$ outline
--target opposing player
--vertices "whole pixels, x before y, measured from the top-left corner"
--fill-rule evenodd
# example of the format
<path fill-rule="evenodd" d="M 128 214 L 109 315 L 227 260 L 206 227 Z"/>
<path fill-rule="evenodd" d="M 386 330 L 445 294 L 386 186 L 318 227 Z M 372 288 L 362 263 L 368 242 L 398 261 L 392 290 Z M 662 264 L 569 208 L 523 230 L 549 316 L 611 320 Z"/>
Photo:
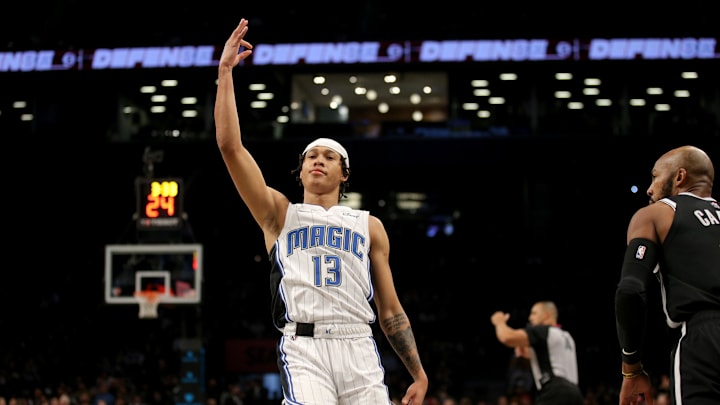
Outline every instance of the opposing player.
<path fill-rule="evenodd" d="M 696 146 L 687 145 L 668 151 L 657 160 L 652 170 L 652 181 L 647 191 L 650 201 L 649 205 L 638 210 L 630 221 L 627 232 L 627 247 L 615 298 L 615 311 L 618 338 L 622 352 L 622 383 L 620 397 L 620 405 L 636 404 L 643 400 L 653 404 L 652 382 L 642 366 L 647 314 L 647 287 L 657 283 L 653 275 L 659 280 L 667 325 L 679 331 L 679 338 L 673 345 L 670 371 L 672 400 L 675 405 L 709 405 L 720 404 L 720 204 L 711 196 L 714 179 L 714 167 L 708 155 Z"/>

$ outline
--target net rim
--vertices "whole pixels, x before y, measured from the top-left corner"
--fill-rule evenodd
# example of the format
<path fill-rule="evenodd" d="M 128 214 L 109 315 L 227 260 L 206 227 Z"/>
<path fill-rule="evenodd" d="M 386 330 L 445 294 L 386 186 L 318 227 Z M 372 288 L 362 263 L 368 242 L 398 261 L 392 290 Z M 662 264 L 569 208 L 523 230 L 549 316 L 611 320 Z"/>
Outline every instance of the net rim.
<path fill-rule="evenodd" d="M 157 291 L 148 291 L 143 290 L 139 291 L 134 291 L 134 298 L 139 302 L 159 302 L 161 297 L 165 295 L 165 293 Z"/>
<path fill-rule="evenodd" d="M 161 297 L 165 295 L 163 292 L 142 290 L 140 291 L 135 291 L 134 297 L 138 304 L 139 309 L 138 316 L 140 318 L 158 318 L 158 309 Z"/>

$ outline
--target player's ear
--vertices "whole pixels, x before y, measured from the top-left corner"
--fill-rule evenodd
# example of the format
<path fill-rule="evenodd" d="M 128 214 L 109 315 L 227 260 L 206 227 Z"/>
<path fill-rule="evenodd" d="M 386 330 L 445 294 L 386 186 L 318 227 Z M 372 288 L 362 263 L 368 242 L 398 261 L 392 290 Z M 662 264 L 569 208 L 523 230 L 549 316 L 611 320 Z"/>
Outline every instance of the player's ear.
<path fill-rule="evenodd" d="M 680 168 L 676 174 L 676 180 L 675 180 L 678 184 L 682 182 L 687 176 L 687 172 L 685 168 Z"/>

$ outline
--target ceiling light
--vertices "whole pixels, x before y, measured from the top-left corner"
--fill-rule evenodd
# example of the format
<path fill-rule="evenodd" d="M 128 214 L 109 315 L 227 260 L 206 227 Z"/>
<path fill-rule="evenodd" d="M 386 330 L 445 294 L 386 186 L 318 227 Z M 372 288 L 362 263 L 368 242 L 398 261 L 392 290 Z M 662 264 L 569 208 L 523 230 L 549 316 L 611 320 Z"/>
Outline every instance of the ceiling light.
<path fill-rule="evenodd" d="M 397 76 L 393 74 L 389 74 L 384 76 L 384 82 L 387 83 L 393 83 L 397 82 Z"/>

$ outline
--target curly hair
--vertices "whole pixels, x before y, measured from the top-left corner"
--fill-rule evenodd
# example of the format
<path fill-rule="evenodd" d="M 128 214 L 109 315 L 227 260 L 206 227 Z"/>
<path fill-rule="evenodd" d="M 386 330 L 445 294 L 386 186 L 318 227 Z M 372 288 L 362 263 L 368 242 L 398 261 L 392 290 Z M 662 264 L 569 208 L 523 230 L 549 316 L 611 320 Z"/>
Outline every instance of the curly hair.
<path fill-rule="evenodd" d="M 301 187 L 303 186 L 300 176 L 305 154 L 299 154 L 299 164 L 295 169 L 291 170 L 291 174 L 295 175 L 296 180 Z M 338 202 L 343 198 L 347 198 L 346 192 L 349 188 L 349 181 L 345 179 L 340 185 L 339 191 Z M 347 166 L 344 156 L 341 160 L 341 166 L 343 174 L 346 178 L 349 178 L 350 170 Z"/>

